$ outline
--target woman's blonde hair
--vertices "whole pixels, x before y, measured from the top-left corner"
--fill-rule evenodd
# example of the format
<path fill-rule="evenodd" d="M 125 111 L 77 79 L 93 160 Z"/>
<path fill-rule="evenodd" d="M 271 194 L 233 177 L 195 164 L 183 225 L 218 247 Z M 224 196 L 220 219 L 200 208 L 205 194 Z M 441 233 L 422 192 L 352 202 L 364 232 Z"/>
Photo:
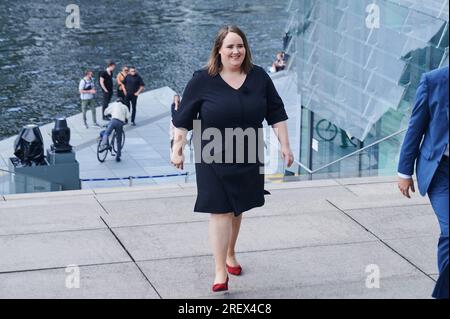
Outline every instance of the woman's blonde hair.
<path fill-rule="evenodd" d="M 247 74 L 251 70 L 253 66 L 251 53 L 246 36 L 241 29 L 234 25 L 228 25 L 223 27 L 219 30 L 215 39 L 214 43 L 206 68 L 210 76 L 215 76 L 221 71 L 223 66 L 221 60 L 219 52 L 223 44 L 223 42 L 228 33 L 233 32 L 237 34 L 242 38 L 243 42 L 246 52 L 244 60 L 241 66 L 241 71 Z"/>

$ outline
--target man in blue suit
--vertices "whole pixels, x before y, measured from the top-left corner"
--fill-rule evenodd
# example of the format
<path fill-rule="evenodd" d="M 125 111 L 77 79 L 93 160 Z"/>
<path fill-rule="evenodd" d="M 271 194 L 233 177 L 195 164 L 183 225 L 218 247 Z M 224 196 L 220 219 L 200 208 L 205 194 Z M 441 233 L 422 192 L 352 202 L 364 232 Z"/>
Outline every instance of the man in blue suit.
<path fill-rule="evenodd" d="M 438 260 L 439 276 L 433 294 L 433 298 L 449 298 L 449 231 L 448 227 L 449 217 L 449 121 L 448 113 L 449 109 L 449 86 L 448 66 L 423 74 L 417 90 L 416 99 L 400 154 L 398 169 L 398 186 L 403 195 L 410 198 L 409 190 L 415 192 L 413 178 L 414 166 L 415 162 L 418 186 L 421 196 L 427 194 L 439 222 L 441 232 L 438 244 Z"/>

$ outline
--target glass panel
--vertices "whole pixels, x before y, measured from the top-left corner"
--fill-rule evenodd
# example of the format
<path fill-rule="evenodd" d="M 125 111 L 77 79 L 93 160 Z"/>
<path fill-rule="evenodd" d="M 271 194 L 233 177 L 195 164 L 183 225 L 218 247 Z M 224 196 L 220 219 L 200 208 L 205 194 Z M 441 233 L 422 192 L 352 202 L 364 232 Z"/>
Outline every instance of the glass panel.
<path fill-rule="evenodd" d="M 300 168 L 299 164 L 295 162 L 291 168 L 283 167 L 282 169 L 284 182 L 317 179 L 342 178 L 370 176 L 396 176 L 400 148 L 405 132 L 402 132 L 373 146 L 363 150 L 327 167 L 322 168 L 318 167 L 314 173 L 310 174 Z M 325 146 L 322 152 L 327 153 L 327 149 Z M 339 133 L 335 140 L 339 140 Z M 351 153 L 355 151 L 353 149 Z"/>
<path fill-rule="evenodd" d="M 21 193 L 28 193 L 43 192 L 58 191 L 62 190 L 62 186 L 56 183 L 48 181 L 34 177 L 10 172 L 5 170 L 0 169 L 0 195 L 16 194 Z"/>
<path fill-rule="evenodd" d="M 423 1 L 415 0 L 382 0 L 374 2 L 370 0 L 317 0 L 313 1 L 299 0 L 299 21 L 304 22 L 296 35 L 298 62 L 298 88 L 301 93 L 301 104 L 304 106 L 300 142 L 301 153 L 300 160 L 307 167 L 312 157 L 312 168 L 320 167 L 352 152 L 340 146 L 346 140 L 345 135 L 352 137 L 358 142 L 356 149 L 380 140 L 393 133 L 407 127 L 408 121 L 418 84 L 423 73 L 448 63 L 448 23 L 442 9 L 448 1 L 442 0 Z M 366 6 L 373 3 L 380 7 L 380 28 L 369 28 L 366 24 Z M 321 120 L 336 128 L 336 136 L 331 141 L 322 140 L 315 128 Z M 387 142 L 377 148 L 382 153 L 378 155 L 372 150 L 371 156 L 381 163 L 386 162 L 386 156 L 398 150 L 399 142 L 387 147 Z M 356 163 L 354 157 L 346 164 L 339 164 L 344 171 Z M 357 161 L 359 167 L 369 160 L 368 156 Z M 308 132 L 313 132 L 313 137 L 316 141 L 312 143 Z M 314 121 L 309 121 L 309 114 Z"/>

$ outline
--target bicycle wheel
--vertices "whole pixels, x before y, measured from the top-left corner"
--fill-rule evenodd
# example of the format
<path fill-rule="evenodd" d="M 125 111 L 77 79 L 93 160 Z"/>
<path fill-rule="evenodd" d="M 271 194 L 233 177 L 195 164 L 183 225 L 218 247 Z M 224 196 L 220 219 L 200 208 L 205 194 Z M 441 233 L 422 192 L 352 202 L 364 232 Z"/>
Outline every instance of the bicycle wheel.
<path fill-rule="evenodd" d="M 326 119 L 322 119 L 317 123 L 316 128 L 316 132 L 317 134 L 322 140 L 327 141 L 331 141 L 335 138 L 338 133 L 338 128 L 333 124 L 327 120 Z"/>
<path fill-rule="evenodd" d="M 103 140 L 99 139 L 97 147 L 97 159 L 102 163 L 104 162 L 107 156 L 109 148 L 105 148 L 104 150 L 101 150 L 102 146 L 101 145 L 102 141 Z"/>
<path fill-rule="evenodd" d="M 117 153 L 118 148 L 117 139 L 117 135 L 115 130 L 114 129 L 112 140 L 112 146 L 114 153 Z M 123 130 L 122 135 L 122 149 L 123 149 L 125 142 L 125 133 Z"/>

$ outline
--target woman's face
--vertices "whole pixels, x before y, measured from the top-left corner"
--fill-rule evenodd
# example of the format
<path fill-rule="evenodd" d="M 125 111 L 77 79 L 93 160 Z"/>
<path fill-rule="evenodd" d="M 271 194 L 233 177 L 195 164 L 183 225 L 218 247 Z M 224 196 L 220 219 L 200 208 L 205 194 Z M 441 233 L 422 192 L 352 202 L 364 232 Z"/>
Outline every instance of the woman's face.
<path fill-rule="evenodd" d="M 240 68 L 244 60 L 246 54 L 246 50 L 242 39 L 239 35 L 233 32 L 229 32 L 223 41 L 222 46 L 219 51 L 219 53 L 221 56 L 221 62 L 225 68 Z"/>

